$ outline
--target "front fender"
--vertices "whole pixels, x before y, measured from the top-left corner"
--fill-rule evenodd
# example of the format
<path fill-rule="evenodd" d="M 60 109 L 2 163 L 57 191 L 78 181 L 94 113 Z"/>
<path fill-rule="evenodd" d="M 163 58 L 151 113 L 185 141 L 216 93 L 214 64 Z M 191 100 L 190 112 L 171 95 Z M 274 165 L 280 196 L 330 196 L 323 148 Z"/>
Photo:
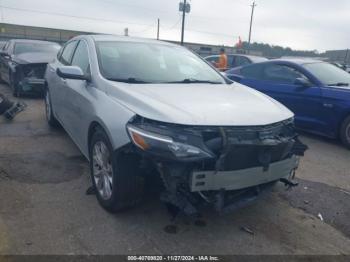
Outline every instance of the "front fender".
<path fill-rule="evenodd" d="M 87 138 L 85 151 L 88 157 L 89 137 L 89 131 L 91 131 L 92 125 L 97 124 L 101 126 L 107 134 L 114 150 L 116 150 L 130 142 L 129 137 L 127 133 L 126 126 L 130 119 L 135 116 L 135 113 L 125 107 L 112 97 L 106 94 L 101 92 L 103 97 L 101 104 L 96 108 L 95 116 L 90 120 L 90 126 L 87 131 L 85 137 Z"/>

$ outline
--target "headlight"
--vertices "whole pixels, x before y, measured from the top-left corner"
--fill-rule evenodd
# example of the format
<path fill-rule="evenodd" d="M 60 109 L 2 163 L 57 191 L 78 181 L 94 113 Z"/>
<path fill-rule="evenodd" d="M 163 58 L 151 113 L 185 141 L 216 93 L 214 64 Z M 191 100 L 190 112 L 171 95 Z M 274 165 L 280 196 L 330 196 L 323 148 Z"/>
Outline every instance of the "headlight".
<path fill-rule="evenodd" d="M 152 153 L 158 155 L 162 157 L 173 158 L 184 160 L 193 160 L 200 159 L 211 158 L 214 156 L 209 152 L 207 152 L 197 147 L 179 142 L 174 141 L 171 137 L 165 136 L 151 132 L 143 130 L 132 125 L 128 123 L 127 128 L 128 132 L 133 143 L 138 147 L 144 151 Z"/>

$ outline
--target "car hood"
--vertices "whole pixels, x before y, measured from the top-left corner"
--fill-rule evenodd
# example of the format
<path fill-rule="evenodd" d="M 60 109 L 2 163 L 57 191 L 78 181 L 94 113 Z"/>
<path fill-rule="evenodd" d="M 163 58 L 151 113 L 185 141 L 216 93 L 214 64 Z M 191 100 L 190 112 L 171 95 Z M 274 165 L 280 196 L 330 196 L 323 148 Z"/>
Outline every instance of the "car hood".
<path fill-rule="evenodd" d="M 40 63 L 48 63 L 53 61 L 56 55 L 55 53 L 35 52 L 27 52 L 29 53 L 24 53 L 16 55 L 13 56 L 13 61 L 20 64 Z"/>
<path fill-rule="evenodd" d="M 265 125 L 278 122 L 293 117 L 293 113 L 278 102 L 267 96 L 255 90 L 237 83 L 228 85 L 198 84 L 128 84 L 112 82 L 112 87 L 106 92 L 119 102 L 137 114 L 146 118 L 164 122 L 188 125 L 227 126 L 248 126 Z"/>

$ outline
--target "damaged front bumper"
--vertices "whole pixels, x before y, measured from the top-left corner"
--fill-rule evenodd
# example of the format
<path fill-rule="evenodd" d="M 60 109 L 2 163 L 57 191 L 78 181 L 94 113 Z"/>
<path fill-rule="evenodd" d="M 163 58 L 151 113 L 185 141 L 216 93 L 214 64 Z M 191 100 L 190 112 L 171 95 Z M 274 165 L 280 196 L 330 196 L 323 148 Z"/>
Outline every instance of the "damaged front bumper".
<path fill-rule="evenodd" d="M 183 126 L 157 122 L 138 117 L 128 123 L 128 131 L 131 139 L 136 147 L 136 151 L 142 155 L 145 160 L 154 163 L 164 184 L 165 189 L 161 195 L 161 201 L 176 207 L 187 215 L 196 215 L 201 207 L 211 205 L 220 211 L 238 208 L 253 201 L 262 191 L 266 191 L 276 182 L 281 180 L 290 185 L 299 163 L 299 158 L 308 147 L 300 142 L 295 131 L 294 124 L 292 119 L 265 126 L 231 127 L 219 127 Z"/>
<path fill-rule="evenodd" d="M 239 170 L 229 171 L 192 171 L 190 187 L 191 192 L 195 192 L 219 190 L 236 190 L 251 187 L 258 185 L 280 180 L 282 178 L 287 178 L 292 177 L 299 164 L 299 157 L 293 155 L 293 156 L 287 159 L 273 163 L 270 166 L 266 171 L 263 167 L 256 167 Z"/>
<path fill-rule="evenodd" d="M 17 64 L 15 68 L 14 75 L 14 83 L 17 93 L 24 93 L 43 94 L 45 87 L 45 82 L 44 75 L 46 68 L 46 64 Z"/>
<path fill-rule="evenodd" d="M 27 93 L 31 92 L 36 93 L 43 93 L 45 85 L 45 79 L 29 78 L 24 78 L 18 82 L 18 88 L 19 88 L 21 92 L 25 92 Z"/>

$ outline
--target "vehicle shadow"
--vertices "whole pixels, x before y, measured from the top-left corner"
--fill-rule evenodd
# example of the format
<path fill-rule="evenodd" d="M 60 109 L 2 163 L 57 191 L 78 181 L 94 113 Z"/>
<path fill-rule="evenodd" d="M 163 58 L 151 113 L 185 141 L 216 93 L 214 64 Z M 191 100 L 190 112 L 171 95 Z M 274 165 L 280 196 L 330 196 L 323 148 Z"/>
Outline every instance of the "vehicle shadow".
<path fill-rule="evenodd" d="M 327 137 L 311 133 L 309 133 L 305 131 L 298 130 L 299 136 L 300 134 L 301 139 L 307 143 L 307 140 L 311 140 L 314 142 L 320 142 L 325 143 L 329 145 L 339 147 L 345 149 L 346 149 L 344 145 L 342 145 L 341 141 L 338 139 L 334 139 Z"/>

